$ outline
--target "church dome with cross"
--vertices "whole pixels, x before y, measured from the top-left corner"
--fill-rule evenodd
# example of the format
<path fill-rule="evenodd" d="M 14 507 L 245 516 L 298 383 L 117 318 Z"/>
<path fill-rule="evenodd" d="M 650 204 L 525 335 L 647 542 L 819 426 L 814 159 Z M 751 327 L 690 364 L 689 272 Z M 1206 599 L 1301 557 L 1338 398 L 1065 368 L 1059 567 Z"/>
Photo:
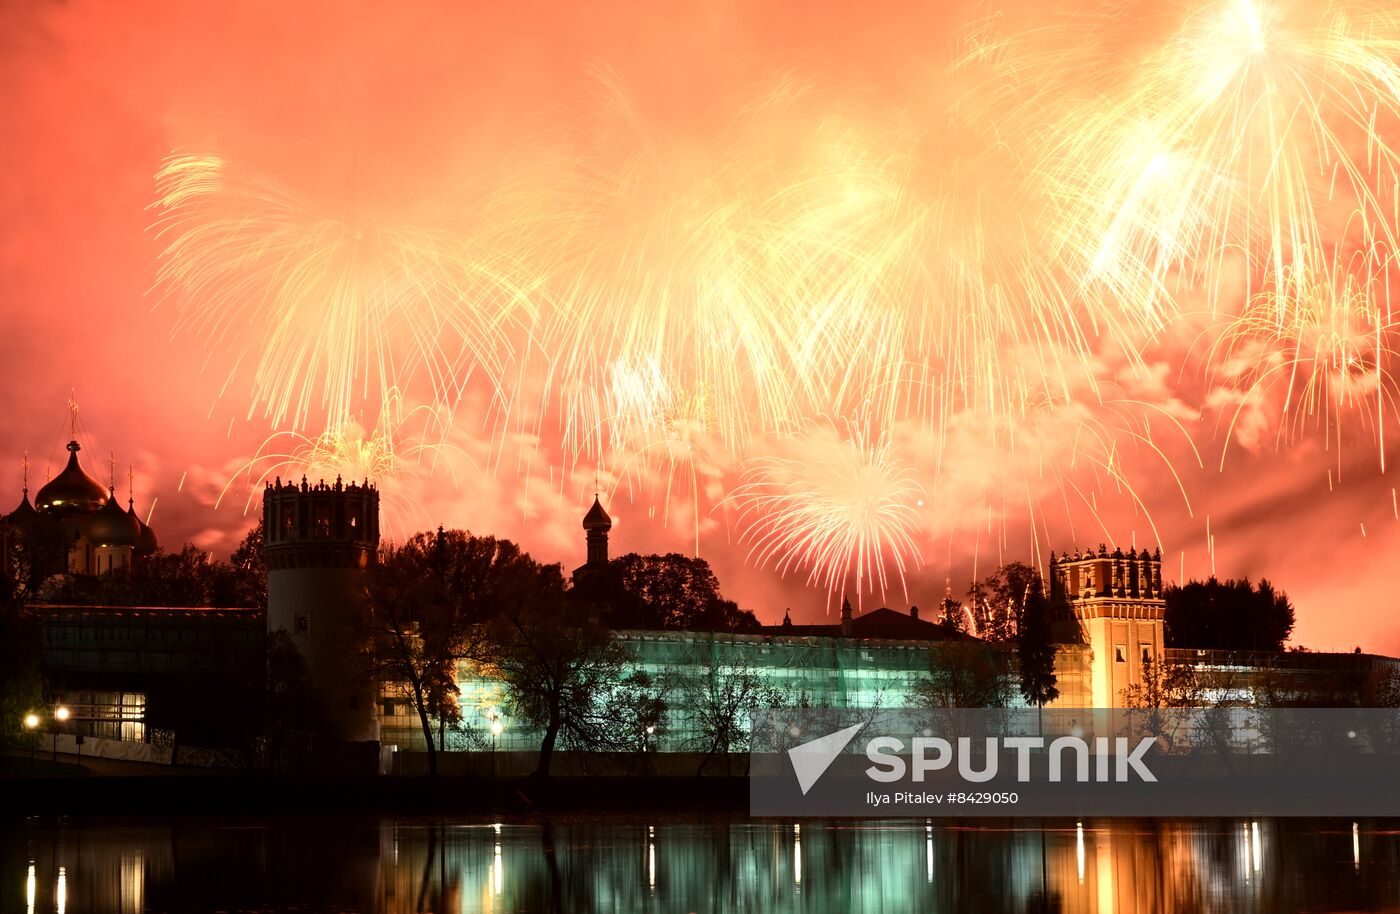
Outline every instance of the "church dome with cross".
<path fill-rule="evenodd" d="M 76 405 L 70 402 L 71 437 L 66 446 L 68 457 L 62 470 L 39 488 L 31 504 L 29 493 L 29 461 L 27 453 L 23 460 L 23 482 L 20 503 L 10 514 L 0 515 L 0 547 L 8 560 L 10 550 L 27 547 L 31 553 L 46 553 L 37 564 L 42 565 L 43 578 L 54 574 L 102 574 L 129 571 L 134 561 L 154 553 L 159 546 L 155 533 L 136 513 L 133 497 L 128 497 L 127 508 L 122 508 L 115 492 L 116 463 L 114 455 L 109 461 L 109 481 L 105 487 L 82 466 Z M 129 470 L 128 482 L 134 489 L 134 480 Z"/>
<path fill-rule="evenodd" d="M 57 516 L 86 516 L 100 509 L 108 500 L 108 491 L 82 468 L 78 456 L 81 447 L 75 438 L 69 441 L 67 448 L 69 455 L 66 467 L 54 478 L 40 488 L 36 498 L 36 509 Z"/>

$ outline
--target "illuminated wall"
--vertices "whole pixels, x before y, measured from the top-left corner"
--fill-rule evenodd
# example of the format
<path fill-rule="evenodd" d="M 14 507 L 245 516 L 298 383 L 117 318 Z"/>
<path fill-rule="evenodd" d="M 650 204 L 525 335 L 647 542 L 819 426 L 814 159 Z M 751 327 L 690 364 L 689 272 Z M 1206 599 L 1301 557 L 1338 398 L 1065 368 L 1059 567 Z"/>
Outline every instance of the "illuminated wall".
<path fill-rule="evenodd" d="M 946 642 L 697 633 L 666 631 L 624 631 L 617 634 L 634 667 L 655 677 L 704 677 L 713 667 L 721 676 L 739 670 L 753 670 L 788 703 L 833 708 L 901 708 L 917 704 L 911 690 L 918 679 L 927 674 Z M 490 713 L 499 713 L 504 727 L 494 746 L 502 751 L 539 749 L 540 734 L 507 716 L 501 683 L 474 677 L 464 664 L 459 678 L 464 730 L 477 732 L 475 738 L 447 735 L 446 744 L 458 748 L 491 748 Z M 423 739 L 417 717 L 407 697 L 391 690 L 380 699 L 382 742 L 407 750 L 422 747 Z M 697 734 L 692 711 L 681 701 L 672 700 L 666 733 L 658 735 L 655 745 L 659 751 L 694 750 Z M 1082 698 L 1087 667 L 1083 648 L 1068 647 L 1061 652 L 1068 694 Z"/>

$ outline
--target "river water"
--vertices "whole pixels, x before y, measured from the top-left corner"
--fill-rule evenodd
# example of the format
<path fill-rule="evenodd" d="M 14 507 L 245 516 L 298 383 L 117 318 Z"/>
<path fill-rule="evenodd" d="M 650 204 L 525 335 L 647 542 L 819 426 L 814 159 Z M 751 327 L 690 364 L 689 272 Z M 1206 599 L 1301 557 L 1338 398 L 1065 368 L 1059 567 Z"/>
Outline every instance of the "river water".
<path fill-rule="evenodd" d="M 830 912 L 965 911 L 1163 912 L 1400 911 L 1400 823 L 1344 820 L 1104 820 L 1039 824 L 1012 820 L 961 825 L 916 820 L 787 822 L 659 818 L 654 820 L 569 818 L 545 822 L 345 818 L 105 820 L 31 820 L 0 825 L 0 911 L 123 914 L 139 912 L 583 912 Z"/>

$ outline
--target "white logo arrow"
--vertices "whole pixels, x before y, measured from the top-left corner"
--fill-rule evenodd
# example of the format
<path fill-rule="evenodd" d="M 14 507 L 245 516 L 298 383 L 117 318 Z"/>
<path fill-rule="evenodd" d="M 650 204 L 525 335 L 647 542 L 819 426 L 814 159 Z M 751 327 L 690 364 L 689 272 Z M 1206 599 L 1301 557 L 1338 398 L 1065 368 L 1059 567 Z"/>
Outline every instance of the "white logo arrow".
<path fill-rule="evenodd" d="M 865 724 L 854 725 L 789 749 L 788 753 L 802 793 L 804 797 Z"/>

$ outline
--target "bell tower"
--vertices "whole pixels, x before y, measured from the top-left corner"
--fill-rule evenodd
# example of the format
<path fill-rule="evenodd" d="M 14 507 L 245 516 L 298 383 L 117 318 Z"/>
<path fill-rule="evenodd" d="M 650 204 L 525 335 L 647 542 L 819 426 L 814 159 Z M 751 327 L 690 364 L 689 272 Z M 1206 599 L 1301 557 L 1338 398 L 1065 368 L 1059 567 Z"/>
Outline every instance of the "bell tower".
<path fill-rule="evenodd" d="M 586 533 L 587 557 L 586 566 L 594 569 L 604 567 L 609 563 L 608 548 L 609 532 L 613 522 L 602 506 L 598 497 L 595 495 L 595 501 L 583 520 L 582 525 Z"/>
<path fill-rule="evenodd" d="M 572 578 L 575 590 L 581 595 L 594 596 L 609 564 L 609 534 L 612 524 L 612 520 L 595 494 L 595 501 L 581 522 L 586 536 L 586 563 L 574 570 Z"/>

